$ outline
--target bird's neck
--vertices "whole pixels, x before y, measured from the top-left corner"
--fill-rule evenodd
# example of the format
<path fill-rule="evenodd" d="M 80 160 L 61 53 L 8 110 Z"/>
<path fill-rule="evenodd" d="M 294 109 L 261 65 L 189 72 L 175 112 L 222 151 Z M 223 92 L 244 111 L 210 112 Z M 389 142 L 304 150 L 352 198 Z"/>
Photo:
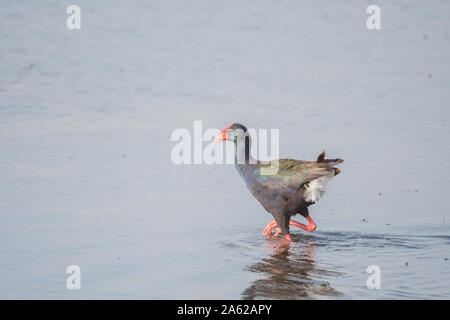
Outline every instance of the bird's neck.
<path fill-rule="evenodd" d="M 249 164 L 255 159 L 253 159 L 250 154 L 251 142 L 249 135 L 244 137 L 236 140 L 235 145 L 236 145 L 235 150 L 235 158 L 234 156 L 235 165 L 242 164 Z"/>
<path fill-rule="evenodd" d="M 251 138 L 247 135 L 241 139 L 237 139 L 235 149 L 235 164 L 236 168 L 240 175 L 244 177 L 248 177 L 253 171 L 255 166 L 257 165 L 258 161 L 251 156 Z"/>

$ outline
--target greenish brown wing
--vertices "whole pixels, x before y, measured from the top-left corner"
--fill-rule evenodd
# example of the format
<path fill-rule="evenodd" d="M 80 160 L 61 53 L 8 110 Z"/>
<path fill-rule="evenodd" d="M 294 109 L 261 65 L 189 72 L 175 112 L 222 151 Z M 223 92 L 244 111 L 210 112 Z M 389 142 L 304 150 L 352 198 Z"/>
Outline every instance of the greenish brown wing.
<path fill-rule="evenodd" d="M 278 170 L 274 175 L 261 176 L 261 180 L 267 183 L 271 180 L 274 180 L 278 182 L 282 181 L 287 186 L 295 190 L 296 190 L 304 184 L 322 176 L 328 175 L 334 170 L 326 163 L 321 163 L 289 159 L 280 159 L 279 161 L 261 162 L 261 167 L 266 167 L 270 166 L 275 169 L 278 164 Z"/>

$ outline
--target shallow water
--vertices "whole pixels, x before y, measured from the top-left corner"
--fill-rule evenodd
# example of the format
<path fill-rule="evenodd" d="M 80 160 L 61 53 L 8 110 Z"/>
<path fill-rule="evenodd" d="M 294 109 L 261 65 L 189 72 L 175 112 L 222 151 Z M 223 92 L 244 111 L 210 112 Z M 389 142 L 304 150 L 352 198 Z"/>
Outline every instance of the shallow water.
<path fill-rule="evenodd" d="M 450 51 L 448 1 L 377 1 L 382 10 L 382 31 L 368 31 L 365 25 L 367 1 L 300 2 L 296 1 L 121 1 L 113 5 L 105 1 L 78 1 L 82 14 L 82 30 L 70 31 L 65 28 L 66 8 L 71 3 L 50 0 L 31 3 L 24 1 L 2 2 L 0 13 L 0 264 L 0 298 L 79 298 L 265 299 L 450 299 L 449 152 Z M 171 132 L 180 127 L 193 132 L 193 120 L 203 120 L 203 128 L 223 128 L 235 121 L 253 128 L 280 128 L 280 156 L 313 160 L 324 148 L 330 157 L 343 157 L 342 173 L 330 183 L 328 194 L 309 210 L 319 229 L 311 234 L 293 228 L 292 243 L 288 248 L 277 239 L 264 239 L 260 232 L 272 218 L 251 196 L 232 165 L 174 165 L 171 160 Z M 66 267 L 73 264 L 81 266 L 81 290 L 66 289 Z M 381 267 L 381 289 L 368 290 L 366 283 L 369 265 Z"/>

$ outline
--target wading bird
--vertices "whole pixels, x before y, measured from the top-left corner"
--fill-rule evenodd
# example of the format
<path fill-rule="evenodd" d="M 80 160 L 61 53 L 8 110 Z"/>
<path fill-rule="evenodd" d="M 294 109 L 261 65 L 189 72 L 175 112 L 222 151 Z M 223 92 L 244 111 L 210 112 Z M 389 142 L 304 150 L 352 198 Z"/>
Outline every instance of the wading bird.
<path fill-rule="evenodd" d="M 264 235 L 270 237 L 276 228 L 274 235 L 283 234 L 287 243 L 291 242 L 289 226 L 294 226 L 310 232 L 316 230 L 316 225 L 309 215 L 308 207 L 316 202 L 323 196 L 329 180 L 340 172 L 339 168 L 332 167 L 344 161 L 340 159 L 326 159 L 324 150 L 314 162 L 290 159 L 282 159 L 265 162 L 253 159 L 250 154 L 250 136 L 246 127 L 238 123 L 233 123 L 222 131 L 216 138 L 214 142 L 230 141 L 235 144 L 235 165 L 238 172 L 245 182 L 249 190 L 268 212 L 272 214 L 275 220 L 270 222 L 263 231 Z M 299 213 L 309 221 L 307 226 L 290 218 Z M 272 174 L 266 174 L 264 170 L 269 167 L 275 167 L 279 169 Z"/>

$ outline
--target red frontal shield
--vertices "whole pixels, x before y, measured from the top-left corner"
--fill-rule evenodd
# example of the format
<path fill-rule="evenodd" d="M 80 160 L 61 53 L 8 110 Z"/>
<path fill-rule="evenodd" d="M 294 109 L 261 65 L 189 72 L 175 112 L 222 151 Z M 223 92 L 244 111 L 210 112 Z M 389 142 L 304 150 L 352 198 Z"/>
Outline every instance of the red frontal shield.
<path fill-rule="evenodd" d="M 219 133 L 216 137 L 215 140 L 215 142 L 222 142 L 227 140 L 227 131 L 232 125 L 232 124 L 230 125 Z"/>

